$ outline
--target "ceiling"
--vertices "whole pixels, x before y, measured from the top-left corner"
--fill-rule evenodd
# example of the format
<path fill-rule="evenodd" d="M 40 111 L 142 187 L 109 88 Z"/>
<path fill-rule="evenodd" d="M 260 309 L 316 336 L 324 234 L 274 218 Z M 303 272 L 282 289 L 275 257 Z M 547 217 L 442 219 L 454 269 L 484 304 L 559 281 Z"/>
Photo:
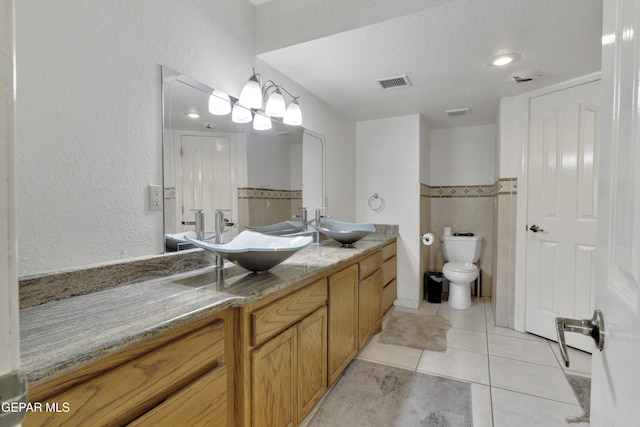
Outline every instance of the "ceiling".
<path fill-rule="evenodd" d="M 431 7 L 388 19 L 379 16 L 375 22 L 289 45 L 259 54 L 260 58 L 351 119 L 358 121 L 419 113 L 425 117 L 434 129 L 495 123 L 500 98 L 512 96 L 600 70 L 602 0 L 467 0 L 454 2 L 456 7 Z M 490 57 L 503 52 L 517 52 L 522 56 L 520 60 L 503 68 L 490 67 L 486 62 Z M 411 87 L 383 90 L 375 80 L 405 74 L 409 77 Z M 292 9 L 297 3 L 290 0 L 250 0 L 259 8 L 271 7 L 276 3 L 288 3 Z M 469 114 L 450 116 L 444 110 L 469 108 Z M 516 83 L 513 76 L 534 77 L 530 82 Z M 323 25 L 320 19 L 308 25 Z M 304 113 L 304 98 L 299 101 Z M 316 4 L 332 0 L 315 0 Z"/>

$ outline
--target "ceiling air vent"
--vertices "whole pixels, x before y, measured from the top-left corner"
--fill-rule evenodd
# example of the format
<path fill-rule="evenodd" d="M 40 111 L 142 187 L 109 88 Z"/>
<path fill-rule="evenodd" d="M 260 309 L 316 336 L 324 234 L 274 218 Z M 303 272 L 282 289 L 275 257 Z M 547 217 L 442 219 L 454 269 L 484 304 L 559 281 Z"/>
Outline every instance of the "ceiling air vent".
<path fill-rule="evenodd" d="M 412 86 L 406 74 L 399 76 L 380 79 L 376 80 L 380 85 L 383 89 L 387 89 L 407 87 Z"/>
<path fill-rule="evenodd" d="M 463 108 L 446 110 L 445 111 L 449 116 L 453 116 L 464 115 L 469 114 L 470 110 L 468 107 Z"/>

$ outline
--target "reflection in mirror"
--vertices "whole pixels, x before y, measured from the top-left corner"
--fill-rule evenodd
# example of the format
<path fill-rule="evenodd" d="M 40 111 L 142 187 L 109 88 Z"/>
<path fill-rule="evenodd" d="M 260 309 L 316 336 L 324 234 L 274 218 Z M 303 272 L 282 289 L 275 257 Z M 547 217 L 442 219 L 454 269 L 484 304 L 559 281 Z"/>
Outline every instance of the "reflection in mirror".
<path fill-rule="evenodd" d="M 209 113 L 209 104 L 213 91 L 209 86 L 162 66 L 163 133 L 164 219 L 166 250 L 171 251 L 194 247 L 183 238 L 185 232 L 195 238 L 195 221 L 201 211 L 198 221 L 203 223 L 204 239 L 214 236 L 214 218 L 216 210 L 223 210 L 228 225 L 222 241 L 227 242 L 246 227 L 264 226 L 295 219 L 303 206 L 311 210 L 324 205 L 324 142 L 322 137 L 302 127 L 284 125 L 279 119 L 272 119 L 272 128 L 268 130 L 254 130 L 251 123 L 233 123 L 231 114 L 217 115 Z"/>

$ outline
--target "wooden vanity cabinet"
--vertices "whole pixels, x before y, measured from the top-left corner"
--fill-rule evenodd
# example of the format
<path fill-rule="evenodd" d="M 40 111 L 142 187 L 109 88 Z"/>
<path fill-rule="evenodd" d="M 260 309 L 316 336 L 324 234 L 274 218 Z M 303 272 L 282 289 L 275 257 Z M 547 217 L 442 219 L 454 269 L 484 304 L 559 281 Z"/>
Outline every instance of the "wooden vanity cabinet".
<path fill-rule="evenodd" d="M 395 240 L 383 246 L 382 251 L 383 258 L 382 271 L 382 315 L 386 314 L 393 304 L 397 297 L 397 244 Z"/>
<path fill-rule="evenodd" d="M 244 390 L 248 392 L 247 397 L 238 396 L 240 400 L 240 409 L 244 408 L 242 425 L 263 426 L 294 426 L 299 424 L 325 393 L 327 389 L 327 279 L 321 279 L 275 300 L 262 301 L 243 309 L 242 315 L 249 330 L 249 358 L 240 361 L 248 365 L 249 369 L 241 370 L 248 379 L 244 384 Z"/>
<path fill-rule="evenodd" d="M 359 269 L 358 302 L 358 349 L 362 348 L 373 334 L 381 331 L 382 319 L 382 251 L 379 251 L 365 258 L 358 263 Z"/>
<path fill-rule="evenodd" d="M 357 263 L 330 276 L 328 280 L 329 291 L 328 346 L 328 379 L 330 385 L 337 379 L 357 353 L 358 349 L 358 312 L 359 308 L 358 303 L 359 292 L 358 281 L 359 268 Z"/>
<path fill-rule="evenodd" d="M 24 426 L 63 426 L 133 425 L 138 426 L 211 425 L 232 425 L 229 396 L 233 391 L 233 384 L 227 362 L 231 358 L 229 340 L 232 333 L 227 327 L 232 327 L 233 323 L 226 312 L 204 321 L 200 321 L 149 341 L 36 387 L 30 391 L 29 401 L 69 408 L 67 412 L 30 412 L 24 422 Z"/>

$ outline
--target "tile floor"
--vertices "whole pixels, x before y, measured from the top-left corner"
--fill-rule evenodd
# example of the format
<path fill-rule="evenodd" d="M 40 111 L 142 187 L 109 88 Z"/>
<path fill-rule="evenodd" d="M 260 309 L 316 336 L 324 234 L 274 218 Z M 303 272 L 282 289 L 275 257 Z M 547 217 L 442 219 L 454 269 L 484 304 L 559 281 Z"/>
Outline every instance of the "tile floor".
<path fill-rule="evenodd" d="M 530 334 L 524 334 L 508 329 L 495 326 L 490 299 L 474 299 L 471 309 L 461 311 L 450 308 L 447 303 L 432 304 L 425 301 L 419 310 L 429 314 L 439 314 L 448 319 L 452 325 L 447 334 L 448 348 L 445 353 L 435 352 L 379 343 L 376 334 L 360 352 L 357 357 L 361 359 L 469 382 L 472 386 L 473 425 L 477 427 L 493 426 L 498 427 L 536 427 L 582 425 L 588 424 L 567 424 L 567 418 L 581 417 L 582 411 L 564 373 L 590 377 L 590 355 L 570 348 L 571 369 L 564 370 L 556 343 Z M 395 306 L 393 310 L 417 311 Z"/>

